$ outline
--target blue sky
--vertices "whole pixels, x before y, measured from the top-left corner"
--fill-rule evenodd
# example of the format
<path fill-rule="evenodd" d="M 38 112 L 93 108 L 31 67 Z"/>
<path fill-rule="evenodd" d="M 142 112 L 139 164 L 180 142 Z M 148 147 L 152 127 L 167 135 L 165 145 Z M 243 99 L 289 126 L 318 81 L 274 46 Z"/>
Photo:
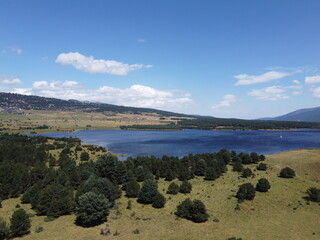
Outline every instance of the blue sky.
<path fill-rule="evenodd" d="M 110 0 L 106 1 L 86 0 L 53 1 L 45 0 L 0 0 L 0 91 L 21 93 L 60 98 L 94 101 L 132 106 L 148 107 L 184 113 L 207 115 L 219 117 L 231 117 L 247 119 L 276 116 L 302 108 L 320 106 L 320 0 L 260 0 L 226 0 L 222 1 L 206 0 L 168 0 L 154 1 Z"/>

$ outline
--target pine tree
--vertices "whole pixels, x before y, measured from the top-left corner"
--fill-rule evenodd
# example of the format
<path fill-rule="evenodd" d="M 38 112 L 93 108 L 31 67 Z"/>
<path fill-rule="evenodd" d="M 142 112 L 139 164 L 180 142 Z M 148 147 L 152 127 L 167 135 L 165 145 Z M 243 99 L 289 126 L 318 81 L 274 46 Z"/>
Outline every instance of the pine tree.
<path fill-rule="evenodd" d="M 162 208 L 164 207 L 166 202 L 166 198 L 160 193 L 157 193 L 155 197 L 154 198 L 152 205 L 155 208 Z"/>
<path fill-rule="evenodd" d="M 31 225 L 29 217 L 24 209 L 20 208 L 19 209 L 15 211 L 10 219 L 10 233 L 12 237 L 17 237 L 21 236 L 30 232 L 29 230 L 30 230 Z"/>
<path fill-rule="evenodd" d="M 207 221 L 209 216 L 206 211 L 205 205 L 199 200 L 196 200 L 192 201 L 188 198 L 182 202 L 182 203 L 177 206 L 177 209 L 175 213 L 178 216 L 182 218 L 185 218 L 198 223 Z"/>
<path fill-rule="evenodd" d="M 257 184 L 256 186 L 256 190 L 260 192 L 267 192 L 271 187 L 269 182 L 266 178 L 263 178 L 259 179 Z"/>
<path fill-rule="evenodd" d="M 244 168 L 242 171 L 242 175 L 240 175 L 244 178 L 247 178 L 252 176 L 253 174 L 251 169 L 249 168 Z"/>
<path fill-rule="evenodd" d="M 10 239 L 9 238 L 9 228 L 6 222 L 4 221 L 0 218 L 0 240 Z"/>
<path fill-rule="evenodd" d="M 124 162 L 120 161 L 118 161 L 116 165 L 116 179 L 118 184 L 122 184 L 127 181 L 127 170 L 125 165 Z"/>
<path fill-rule="evenodd" d="M 69 214 L 73 209 L 73 194 L 71 189 L 56 183 L 52 183 L 52 184 L 47 186 L 38 193 L 38 200 L 36 204 L 37 205 L 33 205 L 39 215 L 46 215 L 50 216 L 57 217 L 67 214 Z"/>
<path fill-rule="evenodd" d="M 103 178 L 107 178 L 114 183 L 118 182 L 117 181 L 116 176 L 116 167 L 118 159 L 115 156 L 111 155 L 103 155 L 99 156 L 95 164 L 96 171 L 98 175 L 99 176 Z"/>
<path fill-rule="evenodd" d="M 239 201 L 248 200 L 253 200 L 255 196 L 255 190 L 254 186 L 250 183 L 246 183 L 241 185 L 240 185 L 239 189 L 236 195 Z"/>
<path fill-rule="evenodd" d="M 193 204 L 190 210 L 191 216 L 191 220 L 198 223 L 207 221 L 209 216 L 208 215 L 206 211 L 205 205 L 204 205 L 202 201 L 198 200 L 194 200 L 193 203 Z"/>
<path fill-rule="evenodd" d="M 150 180 L 146 180 L 143 184 L 141 189 L 138 195 L 138 201 L 141 203 L 147 204 L 151 204 L 154 200 L 154 197 L 157 195 L 158 191 L 158 187 L 156 183 L 154 181 Z"/>
<path fill-rule="evenodd" d="M 232 166 L 233 168 L 231 169 L 235 172 L 236 172 L 240 173 L 244 168 L 242 163 L 240 162 L 242 161 L 237 161 L 233 162 Z"/>
<path fill-rule="evenodd" d="M 178 171 L 178 178 L 180 181 L 189 180 L 191 179 L 190 171 L 188 167 L 189 166 L 182 165 L 180 169 Z"/>
<path fill-rule="evenodd" d="M 285 178 L 291 178 L 295 177 L 295 171 L 292 169 L 288 167 L 284 167 L 286 168 L 281 169 L 280 173 L 280 177 Z"/>
<path fill-rule="evenodd" d="M 76 207 L 76 213 L 75 211 L 76 217 L 77 215 L 76 222 L 77 224 L 85 227 L 89 227 L 98 225 L 106 220 L 107 215 L 109 214 L 109 210 L 111 206 L 109 202 L 103 194 L 98 194 L 91 192 L 87 192 L 79 197 Z"/>
<path fill-rule="evenodd" d="M 80 158 L 81 161 L 88 161 L 90 157 L 89 158 L 89 153 L 84 151 L 84 152 L 81 153 Z"/>
<path fill-rule="evenodd" d="M 196 162 L 195 169 L 194 175 L 195 174 L 197 176 L 205 176 L 206 171 L 207 169 L 207 165 L 205 161 L 206 160 L 201 159 L 200 160 Z"/>
<path fill-rule="evenodd" d="M 259 163 L 258 167 L 257 165 L 257 170 L 262 171 L 266 171 L 267 169 L 267 164 L 263 163 Z"/>
<path fill-rule="evenodd" d="M 144 181 L 146 178 L 146 174 L 144 168 L 142 166 L 138 166 L 136 172 L 135 176 L 136 176 L 137 181 L 140 182 Z"/>
<path fill-rule="evenodd" d="M 134 179 L 132 179 L 132 180 L 125 184 L 125 188 L 126 196 L 130 198 L 136 198 L 138 195 L 140 190 L 140 186 L 138 182 Z"/>
<path fill-rule="evenodd" d="M 175 195 L 178 194 L 180 186 L 179 188 L 179 185 L 173 182 L 168 186 L 168 189 L 166 193 L 169 194 Z"/>
<path fill-rule="evenodd" d="M 210 181 L 214 180 L 218 178 L 217 174 L 214 168 L 212 167 L 208 167 L 210 168 L 207 168 L 206 174 L 204 179 L 206 180 L 210 180 Z"/>
<path fill-rule="evenodd" d="M 192 189 L 192 187 L 191 183 L 185 180 L 185 182 L 184 180 L 180 186 L 179 191 L 181 193 L 190 193 Z"/>
<path fill-rule="evenodd" d="M 170 169 L 172 168 L 168 168 L 166 174 L 165 181 L 172 181 L 174 179 L 174 175 L 172 170 Z"/>
<path fill-rule="evenodd" d="M 186 199 L 178 205 L 175 213 L 178 217 L 183 218 L 190 219 L 191 217 L 191 215 L 190 210 L 193 205 L 193 202 L 188 198 Z"/>
<path fill-rule="evenodd" d="M 121 196 L 121 190 L 107 178 L 103 178 L 95 176 L 96 175 L 91 175 L 88 180 L 85 181 L 82 187 L 83 193 L 89 192 L 93 192 L 97 194 L 103 194 L 109 201 L 109 202 L 113 204 L 115 200 Z"/>

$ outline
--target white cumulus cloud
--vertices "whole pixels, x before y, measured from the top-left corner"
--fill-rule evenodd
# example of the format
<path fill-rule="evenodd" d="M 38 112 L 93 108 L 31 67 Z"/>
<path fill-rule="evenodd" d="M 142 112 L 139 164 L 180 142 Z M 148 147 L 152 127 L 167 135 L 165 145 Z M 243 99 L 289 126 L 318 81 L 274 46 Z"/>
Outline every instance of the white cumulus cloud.
<path fill-rule="evenodd" d="M 168 110 L 179 110 L 184 107 L 188 106 L 194 102 L 188 93 L 182 93 L 178 91 L 166 91 L 160 90 L 147 86 L 135 84 L 128 88 L 118 88 L 107 86 L 102 86 L 96 89 L 85 89 L 80 83 L 73 81 L 67 81 L 63 82 L 59 81 L 50 82 L 44 81 L 38 81 L 33 83 L 32 88 L 15 88 L 13 92 L 17 93 L 57 98 L 66 99 L 73 99 L 85 101 L 99 102 L 120 105 L 138 107 L 156 108 Z"/>
<path fill-rule="evenodd" d="M 267 82 L 275 80 L 288 76 L 293 75 L 290 73 L 282 72 L 270 71 L 260 75 L 256 75 L 240 74 L 233 77 L 239 80 L 235 83 L 236 86 L 241 85 L 249 85 L 259 83 Z"/>
<path fill-rule="evenodd" d="M 21 84 L 22 82 L 19 78 L 11 77 L 7 78 L 6 78 L 2 80 L 2 83 L 8 85 L 10 85 Z"/>
<path fill-rule="evenodd" d="M 71 52 L 67 53 L 60 53 L 56 59 L 56 63 L 64 65 L 70 65 L 77 69 L 81 71 L 92 73 L 105 73 L 115 75 L 126 75 L 130 72 L 138 69 L 145 68 L 151 68 L 153 65 L 133 64 L 131 65 L 120 62 L 113 60 L 96 59 L 92 56 L 85 56 L 78 52 Z"/>
<path fill-rule="evenodd" d="M 228 94 L 224 96 L 221 102 L 212 106 L 213 111 L 214 110 L 217 110 L 223 107 L 230 107 L 232 104 L 233 103 L 237 101 L 237 100 L 236 96 L 231 94 Z"/>
<path fill-rule="evenodd" d="M 305 77 L 305 83 L 307 84 L 311 84 L 320 83 L 320 75 L 315 75 L 317 76 L 309 76 Z"/>
<path fill-rule="evenodd" d="M 251 96 L 255 97 L 256 99 L 263 100 L 276 100 L 285 99 L 289 98 L 284 87 L 280 86 L 273 86 L 269 87 L 260 89 L 254 89 L 249 92 L 248 95 Z"/>
<path fill-rule="evenodd" d="M 313 94 L 314 97 L 316 98 L 320 98 L 320 87 L 316 88 L 315 88 L 311 90 Z"/>

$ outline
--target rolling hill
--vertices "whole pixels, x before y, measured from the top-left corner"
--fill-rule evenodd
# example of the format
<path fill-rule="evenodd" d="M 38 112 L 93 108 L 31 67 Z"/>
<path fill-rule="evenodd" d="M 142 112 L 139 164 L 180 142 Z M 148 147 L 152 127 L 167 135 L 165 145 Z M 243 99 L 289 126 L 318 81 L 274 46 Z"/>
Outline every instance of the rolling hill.
<path fill-rule="evenodd" d="M 309 108 L 297 110 L 284 115 L 273 118 L 265 118 L 262 120 L 270 120 L 285 121 L 289 121 L 308 122 L 320 122 L 320 107 L 316 107 L 314 108 Z"/>

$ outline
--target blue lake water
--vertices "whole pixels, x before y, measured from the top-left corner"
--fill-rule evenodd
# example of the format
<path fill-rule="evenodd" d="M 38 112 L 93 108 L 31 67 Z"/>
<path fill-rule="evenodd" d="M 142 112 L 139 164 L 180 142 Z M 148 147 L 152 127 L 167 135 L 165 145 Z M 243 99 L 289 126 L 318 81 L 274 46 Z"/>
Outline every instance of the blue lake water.
<path fill-rule="evenodd" d="M 77 132 L 47 133 L 42 135 L 53 137 L 67 137 L 71 136 L 80 138 L 84 144 L 94 144 L 106 147 L 110 151 L 115 154 L 123 154 L 124 157 L 135 156 L 150 155 L 161 156 L 165 154 L 171 156 L 177 156 L 181 157 L 193 152 L 193 154 L 219 151 L 222 147 L 239 152 L 257 152 L 260 154 L 270 154 L 289 150 L 307 148 L 320 148 L 320 130 L 275 131 L 220 131 L 198 130 L 168 131 L 151 131 L 129 130 L 82 130 Z"/>

